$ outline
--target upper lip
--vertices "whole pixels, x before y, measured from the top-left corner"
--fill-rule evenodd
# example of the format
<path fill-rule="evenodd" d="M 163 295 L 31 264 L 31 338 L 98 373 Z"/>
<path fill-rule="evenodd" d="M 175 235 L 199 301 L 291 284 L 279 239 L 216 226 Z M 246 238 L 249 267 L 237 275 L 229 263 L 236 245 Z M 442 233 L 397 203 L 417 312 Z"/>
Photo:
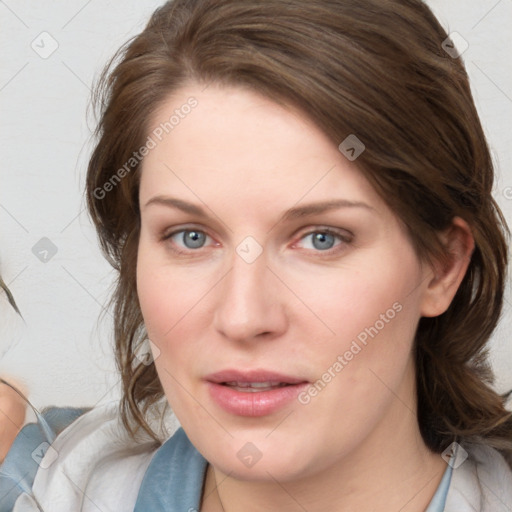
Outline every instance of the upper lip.
<path fill-rule="evenodd" d="M 262 369 L 254 369 L 243 371 L 232 369 L 228 369 L 210 374 L 205 377 L 205 380 L 215 383 L 237 382 L 240 383 L 273 382 L 292 384 L 304 383 L 307 380 L 300 378 L 294 377 L 276 372 Z"/>

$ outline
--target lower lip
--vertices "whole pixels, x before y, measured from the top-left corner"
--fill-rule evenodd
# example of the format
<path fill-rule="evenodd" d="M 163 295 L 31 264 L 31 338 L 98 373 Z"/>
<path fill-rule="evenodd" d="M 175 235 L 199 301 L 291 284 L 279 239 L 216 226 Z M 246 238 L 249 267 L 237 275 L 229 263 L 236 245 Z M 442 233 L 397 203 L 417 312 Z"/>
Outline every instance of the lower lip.
<path fill-rule="evenodd" d="M 241 416 L 254 417 L 264 416 L 272 413 L 280 409 L 298 397 L 298 395 L 308 384 L 307 382 L 285 386 L 266 391 L 246 392 L 238 391 L 225 385 L 215 383 L 211 382 L 207 382 L 210 394 L 214 401 L 222 408 L 229 413 Z"/>

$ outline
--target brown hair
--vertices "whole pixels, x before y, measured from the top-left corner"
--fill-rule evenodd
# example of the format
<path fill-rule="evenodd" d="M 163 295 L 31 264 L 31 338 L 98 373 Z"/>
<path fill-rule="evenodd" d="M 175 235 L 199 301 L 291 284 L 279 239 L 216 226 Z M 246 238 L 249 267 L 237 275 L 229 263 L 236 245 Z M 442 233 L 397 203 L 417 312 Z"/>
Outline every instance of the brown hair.
<path fill-rule="evenodd" d="M 144 31 L 118 52 L 100 79 L 96 100 L 102 103 L 97 134 L 99 138 L 88 168 L 87 201 L 104 253 L 120 274 L 114 297 L 116 354 L 123 381 L 122 417 L 132 435 L 141 427 L 151 433 L 145 418 L 149 408 L 164 396 L 154 365 L 145 366 L 134 357 L 134 348 L 146 337 L 138 301 L 135 275 L 140 221 L 138 202 L 139 164 L 108 189 L 104 186 L 148 138 L 148 119 L 171 93 L 191 81 L 245 86 L 274 100 L 301 109 L 337 144 L 353 133 L 367 146 L 356 163 L 377 191 L 403 221 L 420 256 L 427 259 L 444 255 L 438 232 L 447 228 L 458 215 L 470 224 L 476 245 L 467 273 L 448 311 L 437 318 L 421 318 L 415 340 L 417 379 L 418 419 L 423 438 L 432 451 L 439 452 L 455 439 L 480 440 L 502 449 L 512 449 L 512 415 L 505 407 L 505 398 L 494 391 L 484 348 L 499 318 L 502 306 L 507 260 L 506 223 L 491 195 L 494 169 L 462 62 L 443 51 L 442 42 L 448 37 L 428 7 L 421 0 L 265 0 L 174 0 L 157 9 Z"/>

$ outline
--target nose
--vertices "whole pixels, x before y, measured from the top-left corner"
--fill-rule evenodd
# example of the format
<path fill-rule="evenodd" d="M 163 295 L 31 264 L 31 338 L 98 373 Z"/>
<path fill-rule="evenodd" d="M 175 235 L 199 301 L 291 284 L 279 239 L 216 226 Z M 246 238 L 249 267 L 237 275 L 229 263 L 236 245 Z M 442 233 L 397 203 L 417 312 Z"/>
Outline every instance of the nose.
<path fill-rule="evenodd" d="M 222 281 L 221 287 L 217 292 L 217 305 L 214 317 L 214 326 L 217 331 L 226 338 L 238 342 L 248 342 L 260 339 L 273 339 L 283 334 L 288 327 L 288 323 L 282 287 L 275 275 L 268 267 L 263 254 L 256 261 L 249 263 L 234 253 L 232 268 Z"/>

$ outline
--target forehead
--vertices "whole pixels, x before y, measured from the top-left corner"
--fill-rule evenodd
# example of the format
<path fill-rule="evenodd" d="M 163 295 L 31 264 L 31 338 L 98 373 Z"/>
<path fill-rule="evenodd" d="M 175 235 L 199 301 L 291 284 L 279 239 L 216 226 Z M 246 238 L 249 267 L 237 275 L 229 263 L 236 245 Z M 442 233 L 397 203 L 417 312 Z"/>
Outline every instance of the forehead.
<path fill-rule="evenodd" d="M 150 124 L 150 134 L 157 143 L 142 162 L 141 201 L 153 194 L 171 192 L 181 194 L 190 200 L 214 195 L 232 200 L 239 197 L 265 204 L 278 202 L 297 203 L 303 198 L 323 200 L 336 196 L 352 200 L 366 200 L 379 201 L 375 192 L 354 163 L 345 158 L 334 143 L 306 116 L 290 107 L 284 106 L 247 89 L 214 85 L 206 87 L 193 84 L 181 89 L 167 99 L 153 115 Z"/>

